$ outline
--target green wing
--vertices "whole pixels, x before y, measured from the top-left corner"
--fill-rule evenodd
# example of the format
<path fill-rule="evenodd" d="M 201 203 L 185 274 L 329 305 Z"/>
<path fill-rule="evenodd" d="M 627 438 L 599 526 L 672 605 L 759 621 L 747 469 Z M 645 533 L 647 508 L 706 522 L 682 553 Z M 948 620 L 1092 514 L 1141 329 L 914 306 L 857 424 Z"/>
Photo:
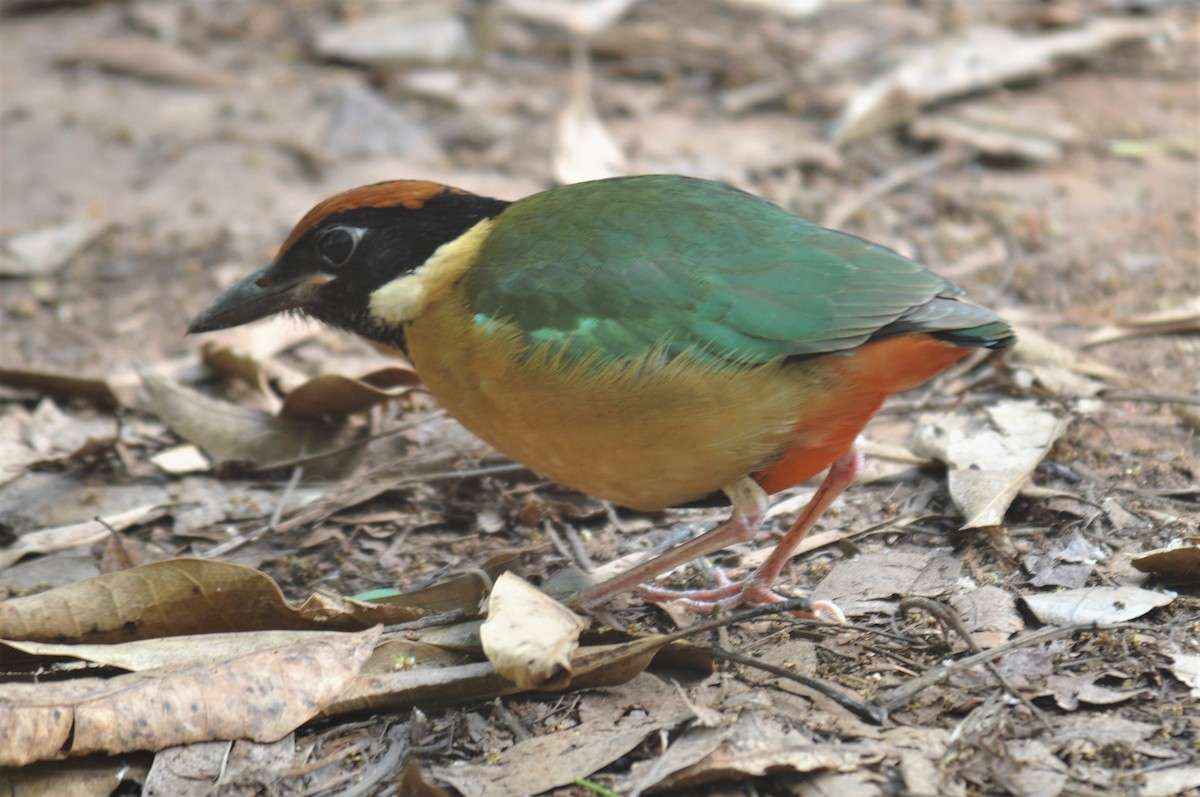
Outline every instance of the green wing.
<path fill-rule="evenodd" d="M 689 350 L 707 357 L 740 362 L 764 362 L 785 356 L 811 355 L 851 349 L 935 299 L 962 293 L 955 286 L 906 257 L 855 237 L 820 228 L 755 197 L 722 184 L 674 176 L 644 176 L 569 185 L 524 199 L 506 208 L 481 249 L 479 265 L 468 273 L 466 291 L 477 324 L 517 326 L 531 343 L 562 350 L 571 358 L 627 359 L 660 349 L 668 358 Z"/>

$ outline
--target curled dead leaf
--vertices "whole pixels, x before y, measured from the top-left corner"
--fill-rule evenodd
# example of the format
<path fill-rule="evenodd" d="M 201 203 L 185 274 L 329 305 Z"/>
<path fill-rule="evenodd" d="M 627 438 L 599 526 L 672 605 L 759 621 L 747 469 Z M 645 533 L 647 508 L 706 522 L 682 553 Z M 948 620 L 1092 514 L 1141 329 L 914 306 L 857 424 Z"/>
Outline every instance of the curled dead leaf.
<path fill-rule="evenodd" d="M 252 462 L 267 467 L 335 448 L 341 429 L 340 424 L 303 419 L 282 418 L 208 397 L 151 373 L 143 371 L 142 379 L 148 393 L 152 410 L 173 432 L 218 458 Z M 322 460 L 322 467 L 337 471 L 347 466 L 353 452 Z"/>
<path fill-rule="evenodd" d="M 511 572 L 506 572 L 497 579 L 489 600 L 488 618 L 480 628 L 480 637 L 485 655 L 499 673 L 521 687 L 530 688 L 541 685 L 560 671 L 571 672 L 571 657 L 578 645 L 579 634 L 587 626 L 588 622 Z"/>
<path fill-rule="evenodd" d="M 403 395 L 411 388 L 421 383 L 414 369 L 395 366 L 376 370 L 357 378 L 334 374 L 319 375 L 296 387 L 284 398 L 280 414 L 289 418 L 315 418 L 325 416 L 337 417 L 364 411 Z"/>

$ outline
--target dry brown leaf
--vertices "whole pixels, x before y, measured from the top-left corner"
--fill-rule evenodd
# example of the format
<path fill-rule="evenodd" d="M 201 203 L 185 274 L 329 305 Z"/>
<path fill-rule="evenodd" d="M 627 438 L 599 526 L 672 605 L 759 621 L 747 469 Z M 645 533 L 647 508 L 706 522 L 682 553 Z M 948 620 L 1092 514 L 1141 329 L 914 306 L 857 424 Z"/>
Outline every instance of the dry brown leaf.
<path fill-rule="evenodd" d="M 457 610 L 465 612 L 469 616 L 475 616 L 481 613 L 484 599 L 499 576 L 519 565 L 520 551 L 510 550 L 495 554 L 482 563 L 461 574 L 439 581 L 421 589 L 405 593 L 393 589 L 377 590 L 356 595 L 356 600 L 380 606 L 419 608 L 434 615 Z M 477 639 L 473 647 L 478 648 Z"/>
<path fill-rule="evenodd" d="M 965 414 L 920 416 L 913 434 L 913 448 L 917 453 L 933 457 L 947 464 L 949 489 L 953 501 L 965 519 L 963 529 L 1000 525 L 1009 506 L 1057 438 L 1068 426 L 1067 420 L 1035 401 L 1005 400 L 986 408 L 986 417 Z"/>
<path fill-rule="evenodd" d="M 1158 607 L 1169 605 L 1175 598 L 1172 594 L 1131 587 L 1089 587 L 1081 589 L 1022 596 L 1021 600 L 1035 617 L 1041 622 L 1053 625 L 1066 625 L 1082 623 L 1117 623 L 1135 619 Z"/>
<path fill-rule="evenodd" d="M 813 590 L 814 595 L 834 602 L 848 615 L 860 615 L 872 612 L 893 612 L 895 596 L 918 596 L 933 597 L 953 590 L 961 577 L 962 561 L 950 549 L 915 550 L 893 547 L 885 551 L 866 554 L 838 562 L 826 577 Z"/>
<path fill-rule="evenodd" d="M 118 514 L 96 519 L 23 534 L 12 544 L 0 550 L 0 570 L 8 568 L 26 555 L 37 553 L 46 553 L 83 545 L 90 545 L 103 540 L 115 531 L 121 531 L 137 523 L 156 507 L 151 503 Z"/>
<path fill-rule="evenodd" d="M 115 754 L 139 750 L 152 750 L 199 741 L 247 738 L 265 742 L 275 741 L 310 719 L 345 689 L 369 657 L 382 630 L 378 627 L 355 633 L 324 632 L 299 636 L 284 645 L 227 659 L 219 663 L 195 662 L 105 679 L 91 678 L 45 683 L 0 685 L 0 726 L 5 727 L 7 744 L 0 750 L 0 764 L 17 766 L 36 761 L 101 752 Z"/>
<path fill-rule="evenodd" d="M 404 395 L 413 387 L 421 383 L 414 369 L 394 366 L 377 370 L 356 378 L 333 374 L 327 374 L 315 377 L 299 385 L 286 395 L 280 409 L 280 415 L 291 418 L 316 418 L 326 416 L 338 417 L 368 410 L 376 405 L 387 402 Z"/>
<path fill-rule="evenodd" d="M 693 725 L 671 743 L 669 747 L 660 754 L 652 758 L 634 762 L 627 776 L 615 786 L 614 791 L 628 797 L 636 797 L 644 791 L 657 785 L 675 773 L 699 762 L 711 755 L 733 735 L 735 729 L 732 724 L 714 727 Z"/>
<path fill-rule="evenodd" d="M 298 743 L 294 733 L 285 735 L 275 742 L 265 744 L 244 740 L 195 743 L 168 748 L 154 754 L 152 764 L 142 783 L 142 795 L 168 797 L 213 797 L 215 791 L 238 792 L 243 784 L 275 783 L 299 770 L 310 761 L 306 746 Z M 220 783 L 221 789 L 215 790 L 212 785 Z"/>
<path fill-rule="evenodd" d="M 1133 567 L 1143 572 L 1180 576 L 1195 581 L 1200 581 L 1200 544 L 1190 543 L 1146 552 L 1135 556 L 1130 560 Z"/>
<path fill-rule="evenodd" d="M 106 379 L 82 377 L 58 373 L 18 369 L 0 368 L 0 384 L 15 388 L 34 391 L 42 395 L 78 397 L 108 405 L 118 405 L 118 399 Z"/>
<path fill-rule="evenodd" d="M 409 760 L 405 765 L 397 785 L 397 797 L 452 797 L 450 792 L 429 783 L 426 779 L 419 764 L 413 760 Z"/>
<path fill-rule="evenodd" d="M 264 409 L 277 414 L 281 402 L 270 387 L 273 382 L 284 392 L 305 381 L 305 375 L 281 366 L 269 357 L 260 357 L 237 345 L 215 340 L 207 340 L 201 347 L 201 357 L 206 366 L 222 376 L 239 380 L 261 395 L 265 402 Z"/>
<path fill-rule="evenodd" d="M 579 635 L 589 622 L 510 572 L 506 572 L 498 578 L 489 599 L 488 617 L 480 629 L 480 638 L 485 655 L 499 673 L 523 688 L 531 688 L 541 685 L 561 670 L 570 673 L 571 657 L 578 645 Z"/>
<path fill-rule="evenodd" d="M 192 54 L 165 43 L 146 38 L 130 36 L 121 36 L 78 43 L 57 58 L 58 62 L 70 64 L 90 63 L 112 71 L 151 80 L 204 88 L 221 89 L 233 87 L 240 82 L 236 76 L 213 65 Z"/>
<path fill-rule="evenodd" d="M 779 719 L 759 712 L 747 711 L 740 715 L 729 736 L 713 753 L 698 762 L 683 768 L 655 786 L 662 790 L 695 790 L 705 784 L 761 775 L 789 772 L 804 773 L 827 769 L 850 771 L 860 763 L 862 755 L 847 744 L 817 743 L 810 737 Z"/>
<path fill-rule="evenodd" d="M 150 373 L 143 371 L 142 378 L 150 397 L 151 408 L 161 421 L 182 438 L 199 446 L 208 453 L 223 459 L 253 462 L 265 467 L 335 448 L 341 425 L 302 419 L 282 418 L 210 398 Z M 352 454 L 348 452 L 319 460 L 323 472 L 341 470 L 349 465 Z"/>
<path fill-rule="evenodd" d="M 147 762 L 131 755 L 120 758 L 95 757 L 79 760 L 37 764 L 0 771 L 0 792 L 13 797 L 105 797 L 126 791 L 121 785 L 129 783 L 133 789 L 147 776 Z"/>
<path fill-rule="evenodd" d="M 431 767 L 431 773 L 439 780 L 448 783 L 467 797 L 515 797 L 542 792 L 572 783 L 576 777 L 586 777 L 628 753 L 650 735 L 661 729 L 669 729 L 690 718 L 691 714 L 676 691 L 653 675 L 645 673 L 624 685 L 588 693 L 580 698 L 579 725 L 521 741 L 500 753 L 489 763 Z"/>
<path fill-rule="evenodd" d="M 231 563 L 183 558 L 146 564 L 123 572 L 107 574 L 33 595 L 0 602 L 0 637 L 7 639 L 104 643 L 180 635 L 229 631 L 294 630 L 358 630 L 378 623 L 391 624 L 424 617 L 427 612 L 402 606 L 389 607 L 364 604 L 344 599 L 336 602 L 327 596 L 313 597 L 298 609 L 290 606 L 273 580 L 255 569 Z"/>
<path fill-rule="evenodd" d="M 1108 705 L 1128 701 L 1146 693 L 1147 689 L 1117 689 L 1104 686 L 1096 683 L 1099 679 L 1107 677 L 1108 673 L 1102 672 L 1086 672 L 1082 673 L 1054 673 L 1042 680 L 1043 688 L 1035 696 L 1052 696 L 1059 708 L 1065 711 L 1076 711 L 1081 703 L 1089 705 Z"/>

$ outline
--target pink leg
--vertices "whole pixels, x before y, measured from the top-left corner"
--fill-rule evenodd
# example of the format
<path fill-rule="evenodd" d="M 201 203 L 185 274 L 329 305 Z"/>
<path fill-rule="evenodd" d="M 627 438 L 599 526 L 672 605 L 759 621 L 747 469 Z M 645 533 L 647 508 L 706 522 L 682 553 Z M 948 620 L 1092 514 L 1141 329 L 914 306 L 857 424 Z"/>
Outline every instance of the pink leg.
<path fill-rule="evenodd" d="M 612 598 L 660 575 L 693 560 L 734 544 L 752 539 L 757 531 L 768 507 L 768 497 L 761 487 L 749 477 L 745 477 L 723 489 L 732 504 L 732 513 L 729 519 L 712 529 L 624 572 L 578 596 L 572 603 L 583 611 L 592 611 L 609 602 Z"/>
<path fill-rule="evenodd" d="M 745 603 L 760 604 L 778 603 L 786 599 L 771 589 L 801 542 L 830 505 L 855 479 L 862 466 L 864 458 L 864 445 L 859 437 L 846 452 L 833 462 L 827 475 L 810 501 L 775 547 L 770 557 L 761 567 L 742 582 L 730 582 L 721 575 L 721 584 L 714 590 L 670 590 L 647 587 L 640 588 L 639 592 L 648 599 L 658 601 L 678 600 L 690 610 L 705 613 L 718 609 L 730 609 Z M 833 603 L 817 602 L 813 604 L 813 612 L 794 611 L 797 616 L 811 617 L 820 611 L 825 611 L 841 622 L 845 616 Z"/>

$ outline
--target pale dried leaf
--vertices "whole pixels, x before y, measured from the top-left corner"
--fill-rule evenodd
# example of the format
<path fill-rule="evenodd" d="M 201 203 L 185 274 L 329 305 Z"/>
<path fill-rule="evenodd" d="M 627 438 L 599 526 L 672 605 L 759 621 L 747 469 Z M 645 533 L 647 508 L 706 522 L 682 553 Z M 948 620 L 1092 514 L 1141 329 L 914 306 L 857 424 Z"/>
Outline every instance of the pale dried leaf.
<path fill-rule="evenodd" d="M 1006 28 L 990 26 L 975 26 L 938 42 L 924 43 L 891 72 L 871 82 L 849 100 L 835 125 L 834 139 L 840 142 L 851 141 L 906 122 L 922 108 L 946 99 L 997 87 L 1008 82 L 1051 72 L 1065 59 L 1078 59 L 1095 55 L 1116 44 L 1151 37 L 1158 29 L 1158 23 L 1122 18 L 1094 18 L 1079 28 L 1034 35 L 1018 33 Z"/>
<path fill-rule="evenodd" d="M 137 794 L 138 784 L 143 784 L 147 774 L 146 764 L 131 757 L 119 758 L 94 757 L 85 759 L 38 764 L 8 770 L 0 774 L 0 781 L 9 797 L 107 797 L 127 791 Z M 130 784 L 130 791 L 123 788 L 125 783 Z"/>
<path fill-rule="evenodd" d="M 1025 797 L 1057 797 L 1062 793 L 1068 782 L 1069 769 L 1050 747 L 1038 740 L 1020 739 L 1006 745 L 1007 757 L 1011 763 L 1011 772 L 1006 772 L 1017 792 Z"/>
<path fill-rule="evenodd" d="M 485 655 L 497 671 L 521 687 L 532 687 L 542 684 L 560 671 L 571 672 L 571 657 L 578 645 L 579 634 L 589 623 L 563 605 L 541 592 L 513 573 L 507 571 L 498 578 L 489 599 L 488 617 L 479 630 Z"/>
<path fill-rule="evenodd" d="M 952 499 L 966 520 L 962 529 L 999 525 L 1012 501 L 1058 437 L 1067 428 L 1067 420 L 1035 401 L 1006 400 L 987 407 L 987 418 L 965 414 L 920 416 L 913 434 L 913 450 L 944 462 L 948 469 L 948 484 Z"/>
<path fill-rule="evenodd" d="M 1017 338 L 1017 343 L 1008 356 L 1015 362 L 1056 366 L 1087 376 L 1123 383 L 1129 379 L 1121 372 L 1103 363 L 1050 340 L 1026 325 L 1018 323 L 1013 325 Z"/>
<path fill-rule="evenodd" d="M 0 721 L 12 743 L 0 749 L 0 765 L 22 765 L 35 761 L 101 752 L 116 754 L 210 740 L 247 738 L 265 742 L 275 741 L 310 719 L 343 691 L 369 657 L 382 630 L 378 627 L 355 633 L 327 632 L 305 636 L 278 647 L 228 659 L 216 664 L 206 662 L 119 676 L 33 684 L 0 685 Z"/>
<path fill-rule="evenodd" d="M 120 36 L 77 43 L 57 59 L 63 63 L 90 63 L 112 71 L 156 81 L 214 89 L 230 88 L 238 84 L 239 80 L 236 76 L 192 54 L 166 43 L 146 38 L 131 36 Z"/>
<path fill-rule="evenodd" d="M 1024 595 L 1021 600 L 1040 622 L 1055 625 L 1064 625 L 1082 623 L 1116 623 L 1135 619 L 1158 607 L 1169 605 L 1175 599 L 1172 594 L 1131 587 L 1091 587 L 1082 589 L 1040 594 Z"/>
<path fill-rule="evenodd" d="M 627 12 L 639 0 L 504 0 L 503 5 L 506 10 L 529 19 L 558 26 L 578 37 L 586 38 L 607 30 Z"/>
<path fill-rule="evenodd" d="M 1167 651 L 1172 660 L 1171 672 L 1176 678 L 1190 688 L 1192 697 L 1200 700 L 1200 655 L 1185 653 L 1177 649 Z"/>
<path fill-rule="evenodd" d="M 151 457 L 150 461 L 164 472 L 174 475 L 190 473 L 208 472 L 212 469 L 210 463 L 197 446 L 190 444 L 183 444 L 166 449 Z"/>
<path fill-rule="evenodd" d="M 41 228 L 10 237 L 5 241 L 2 252 L 4 256 L 0 261 L 0 275 L 11 277 L 47 276 L 54 273 L 101 235 L 109 225 L 94 213 L 88 213 L 56 225 Z"/>
<path fill-rule="evenodd" d="M 452 4 L 437 2 L 411 2 L 389 6 L 387 10 L 370 13 L 349 21 L 324 27 L 316 37 L 315 46 L 317 52 L 324 57 L 370 64 L 385 64 L 397 62 L 408 62 L 442 64 L 463 60 L 472 53 L 471 36 L 465 22 Z"/>
<path fill-rule="evenodd" d="M 37 553 L 47 553 L 73 547 L 92 544 L 102 541 L 114 532 L 123 530 L 135 524 L 155 508 L 155 504 L 147 504 L 118 514 L 96 519 L 23 534 L 12 544 L 0 550 L 0 570 L 5 569 L 27 555 Z"/>
<path fill-rule="evenodd" d="M 1039 163 L 1046 163 L 1059 160 L 1065 155 L 1067 146 L 1081 138 L 1079 131 L 1069 124 L 1044 118 L 1014 114 L 1006 109 L 977 106 L 966 106 L 941 113 L 923 116 L 913 122 L 910 129 L 914 137 L 966 145 L 977 151 L 996 157 L 1011 157 Z"/>
<path fill-rule="evenodd" d="M 1135 337 L 1165 334 L 1174 334 L 1200 331 L 1200 297 L 1195 297 L 1180 306 L 1166 310 L 1129 317 L 1095 331 L 1085 338 L 1082 345 L 1086 347 L 1090 347 Z"/>
<path fill-rule="evenodd" d="M 1200 766 L 1178 766 L 1176 767 L 1145 772 L 1143 785 L 1139 788 L 1139 797 L 1177 797 L 1181 795 L 1189 794 L 1200 787 Z"/>
<path fill-rule="evenodd" d="M 308 749 L 302 744 L 298 745 L 294 733 L 283 736 L 278 742 L 260 743 L 245 740 L 195 743 L 166 749 L 155 754 L 152 765 L 143 782 L 143 795 L 157 795 L 175 797 L 210 797 L 213 793 L 212 783 L 231 784 L 276 782 L 294 772 L 308 762 Z"/>
<path fill-rule="evenodd" d="M 814 15 L 826 5 L 827 0 L 722 0 L 727 4 L 733 6 L 775 15 L 787 19 L 801 19 Z"/>
<path fill-rule="evenodd" d="M 553 173 L 558 183 L 567 184 L 624 175 L 628 167 L 624 153 L 609 133 L 601 120 L 592 100 L 589 58 L 577 43 L 572 65 L 572 82 L 569 99 L 556 118 L 554 146 L 552 159 Z"/>
<path fill-rule="evenodd" d="M 104 644 L 86 643 L 68 644 L 34 641 L 0 640 L 0 645 L 34 656 L 82 660 L 102 666 L 137 672 L 159 669 L 215 665 L 233 658 L 250 655 L 303 642 L 308 639 L 320 640 L 331 632 L 323 631 L 283 630 L 257 630 L 252 633 L 240 632 L 201 634 L 145 639 L 122 643 Z"/>

